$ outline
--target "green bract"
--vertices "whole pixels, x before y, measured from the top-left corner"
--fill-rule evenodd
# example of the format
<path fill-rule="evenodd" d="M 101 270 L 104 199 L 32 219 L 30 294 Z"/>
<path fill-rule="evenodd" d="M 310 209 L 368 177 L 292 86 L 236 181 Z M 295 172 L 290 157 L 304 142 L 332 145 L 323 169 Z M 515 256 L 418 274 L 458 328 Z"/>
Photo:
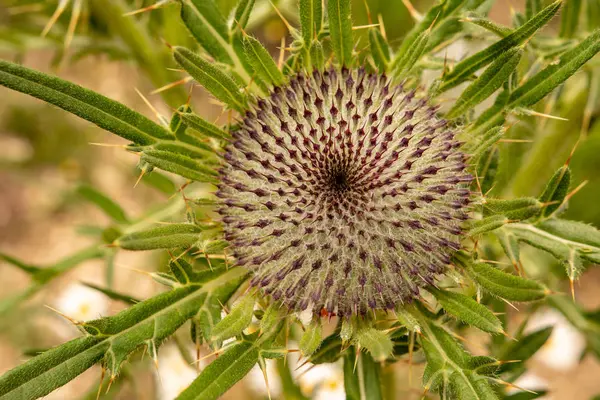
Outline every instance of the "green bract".
<path fill-rule="evenodd" d="M 507 318 L 506 305 L 517 301 L 526 316 L 545 305 L 556 309 L 585 336 L 589 349 L 600 358 L 600 312 L 587 311 L 559 293 L 565 276 L 573 283 L 590 264 L 600 264 L 600 233 L 591 217 L 583 222 L 568 219 L 569 205 L 580 187 L 582 167 L 571 165 L 581 152 L 572 150 L 578 132 L 579 149 L 594 145 L 588 134 L 599 127 L 600 91 L 600 8 L 595 0 L 552 1 L 526 0 L 524 14 L 515 13 L 511 27 L 497 24 L 489 13 L 494 0 L 437 0 L 428 10 L 412 11 L 416 23 L 401 22 L 396 3 L 374 24 L 370 11 L 351 9 L 351 0 L 237 1 L 227 6 L 215 0 L 160 1 L 146 9 L 157 19 L 131 15 L 133 1 L 88 0 L 85 7 L 92 22 L 86 36 L 58 17 L 51 20 L 68 33 L 63 48 L 76 48 L 78 58 L 99 51 L 89 44 L 102 35 L 104 52 L 133 61 L 160 91 L 173 114 L 156 122 L 118 102 L 60 78 L 8 61 L 0 61 L 0 84 L 70 112 L 127 141 L 126 150 L 139 157 L 140 180 L 172 196 L 157 208 L 135 216 L 89 183 L 76 186 L 74 198 L 90 202 L 108 217 L 106 225 L 88 229 L 96 243 L 58 262 L 35 266 L 3 252 L 0 259 L 30 276 L 27 290 L 0 300 L 0 315 L 4 318 L 60 276 L 87 260 L 105 260 L 106 284 L 85 284 L 129 308 L 91 321 L 74 321 L 82 336 L 43 352 L 0 376 L 0 400 L 25 400 L 43 397 L 100 363 L 114 382 L 132 378 L 126 364 L 147 362 L 135 356 L 144 348 L 155 360 L 163 342 L 173 339 L 189 363 L 186 343 L 218 354 L 177 399 L 216 400 L 257 366 L 267 375 L 267 359 L 276 361 L 284 398 L 304 399 L 311 395 L 295 382 L 288 364 L 289 353 L 300 352 L 303 363 L 340 365 L 347 399 L 393 399 L 413 389 L 394 386 L 395 378 L 384 366 L 400 361 L 425 364 L 421 386 L 445 399 L 510 399 L 507 390 L 551 335 L 551 327 L 530 333 Z M 118 251 L 150 251 L 165 253 L 161 269 L 148 274 L 166 289 L 144 300 L 114 290 L 114 257 Z M 208 121 L 180 84 L 201 85 L 223 109 L 228 123 Z M 472 327 L 491 335 L 485 356 L 471 356 L 459 341 Z M 280 49 L 261 43 L 263 21 L 280 17 L 287 33 Z M 6 35 L 20 34 L 19 25 L 39 23 L 16 16 L 7 23 Z M 401 37 L 385 23 L 412 27 Z M 467 55 L 453 55 L 451 45 L 466 47 Z M 598 215 L 597 200 L 588 214 L 577 211 L 572 215 Z M 73 2 L 72 16 L 81 13 L 81 2 Z M 542 271 L 535 279 L 525 277 L 528 270 Z M 555 113 L 571 121 L 556 120 L 548 121 Z M 51 23 L 44 28 L 45 35 L 56 29 Z M 550 258 L 565 268 L 551 268 Z"/>

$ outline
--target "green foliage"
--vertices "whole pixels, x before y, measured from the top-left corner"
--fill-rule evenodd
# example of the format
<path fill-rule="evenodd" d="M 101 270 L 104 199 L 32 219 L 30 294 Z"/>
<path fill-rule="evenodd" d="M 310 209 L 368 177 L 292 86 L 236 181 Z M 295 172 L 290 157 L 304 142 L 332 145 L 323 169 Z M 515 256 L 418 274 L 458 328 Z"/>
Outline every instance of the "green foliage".
<path fill-rule="evenodd" d="M 194 83 L 200 84 L 232 114 L 225 127 L 202 118 L 203 106 L 192 106 L 182 85 L 160 92 L 174 112 L 156 123 L 122 104 L 72 83 L 7 61 L 0 61 L 0 84 L 57 106 L 131 142 L 125 149 L 139 156 L 140 179 L 173 197 L 154 210 L 137 218 L 91 184 L 81 183 L 70 198 L 92 202 L 111 222 L 85 229 L 96 243 L 50 266 L 34 265 L 3 253 L 0 259 L 27 274 L 32 283 L 23 291 L 0 301 L 0 314 L 7 314 L 62 275 L 88 260 L 104 259 L 107 283 L 85 285 L 130 307 L 112 316 L 76 323 L 85 336 L 45 351 L 0 377 L 0 400 L 41 398 L 98 363 L 108 369 L 113 388 L 106 396 L 117 396 L 122 380 L 129 379 L 126 363 L 141 363 L 135 355 L 143 347 L 156 359 L 158 347 L 173 334 L 181 348 L 185 347 L 179 331 L 184 325 L 197 349 L 203 344 L 219 354 L 178 399 L 217 399 L 257 365 L 266 372 L 266 358 L 276 358 L 285 398 L 305 399 L 286 364 L 287 340 L 294 340 L 306 362 L 317 364 L 343 362 L 344 386 L 348 400 L 381 399 L 394 395 L 383 363 L 426 362 L 422 385 L 445 399 L 535 399 L 539 394 L 523 393 L 507 395 L 502 380 L 511 382 L 525 371 L 525 363 L 547 342 L 552 328 L 524 334 L 525 322 L 515 332 L 506 312 L 506 302 L 522 302 L 519 313 L 525 318 L 544 303 L 558 310 L 587 339 L 587 350 L 600 358 L 600 311 L 586 311 L 564 296 L 549 295 L 560 290 L 564 276 L 555 272 L 543 257 L 536 258 L 540 281 L 524 278 L 531 261 L 525 244 L 544 251 L 564 265 L 571 282 L 579 277 L 587 263 L 600 263 L 600 232 L 588 223 L 568 220 L 571 184 L 596 173 L 597 168 L 580 171 L 573 164 L 597 131 L 599 62 L 591 59 L 600 51 L 600 9 L 594 1 L 526 0 L 524 14 L 516 13 L 511 26 L 500 25 L 488 16 L 493 0 L 440 0 L 431 5 L 399 41 L 399 23 L 355 29 L 353 21 L 372 20 L 349 0 L 301 0 L 294 2 L 183 0 L 156 3 L 145 17 L 123 16 L 133 6 L 127 1 L 89 0 L 89 32 L 75 32 L 76 59 L 101 51 L 133 63 L 158 87 L 176 79 L 172 66 L 178 64 Z M 216 209 L 226 205 L 213 193 L 220 184 L 225 147 L 236 140 L 239 118 L 277 86 L 283 86 L 296 74 L 341 67 L 358 68 L 386 76 L 430 100 L 432 105 L 449 103 L 434 112 L 458 133 L 470 174 L 476 177 L 472 187 L 472 208 L 463 226 L 465 237 L 448 270 L 409 304 L 391 304 L 389 310 L 335 319 L 335 311 L 317 315 L 302 330 L 286 308 L 261 292 L 247 292 L 234 302 L 229 300 L 240 287 L 246 288 L 247 271 L 234 266 Z M 149 275 L 170 289 L 144 301 L 115 290 L 111 279 L 115 255 L 122 250 L 165 250 L 169 253 Z M 279 63 L 271 57 L 276 47 L 257 40 L 269 35 L 262 25 L 281 16 L 292 40 L 286 44 Z M 487 356 L 471 356 L 457 340 L 469 326 L 492 334 Z M 540 153 L 548 160 L 563 162 L 574 139 L 570 131 L 581 132 L 579 147 L 563 166 L 539 162 Z M 470 53 L 457 61 L 445 50 L 458 40 L 466 43 Z M 397 6 L 378 2 L 383 21 L 396 14 Z M 534 165 L 553 173 L 525 176 L 522 165 Z M 569 124 L 539 119 L 547 114 L 569 117 Z M 546 136 L 560 137 L 559 148 L 548 148 Z M 469 42 L 475 38 L 487 45 L 474 53 Z M 532 190 L 524 193 L 512 180 L 530 183 Z M 558 14 L 557 36 L 547 24 Z M 172 180 L 152 170 L 160 169 L 179 177 Z M 62 17 L 55 23 L 64 31 L 69 28 Z M 482 112 L 479 107 L 494 98 L 492 106 Z M 586 75 L 568 80 L 584 67 Z M 160 38 L 174 44 L 162 47 Z"/>

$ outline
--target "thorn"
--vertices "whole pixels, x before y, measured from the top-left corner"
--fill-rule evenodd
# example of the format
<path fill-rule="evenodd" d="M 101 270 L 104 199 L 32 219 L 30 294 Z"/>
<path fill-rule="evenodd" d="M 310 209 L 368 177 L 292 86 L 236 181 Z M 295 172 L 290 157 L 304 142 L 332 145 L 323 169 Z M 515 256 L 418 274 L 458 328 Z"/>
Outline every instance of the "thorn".
<path fill-rule="evenodd" d="M 571 277 L 569 277 L 570 287 L 572 298 L 573 302 L 575 302 L 575 294 L 574 283 L 574 279 Z"/>
<path fill-rule="evenodd" d="M 379 26 L 378 22 L 377 24 L 369 24 L 365 25 L 353 26 L 352 28 L 353 32 L 355 30 L 365 29 L 374 27 L 378 27 Z"/>
<path fill-rule="evenodd" d="M 127 13 L 123 14 L 123 16 L 132 16 L 137 14 L 146 12 L 151 11 L 157 9 L 170 2 L 170 0 L 161 0 L 156 3 L 152 5 L 135 10 Z"/>
<path fill-rule="evenodd" d="M 64 49 L 68 49 L 72 41 L 78 21 L 80 17 L 82 8 L 82 0 L 75 0 L 73 6 L 71 16 L 67 30 L 66 37 L 65 35 Z"/>
<path fill-rule="evenodd" d="M 259 366 L 261 370 L 263 373 L 263 378 L 264 378 L 267 391 L 268 399 L 270 400 L 272 399 L 270 389 L 268 378 L 267 369 L 266 363 L 262 357 L 259 360 Z"/>
<path fill-rule="evenodd" d="M 279 57 L 278 60 L 278 69 L 281 70 L 284 64 L 285 59 L 286 43 L 286 37 L 284 36 L 282 36 L 281 40 Z"/>
<path fill-rule="evenodd" d="M 137 88 L 134 88 L 136 92 L 155 115 L 158 119 L 163 125 L 167 126 L 169 125 L 167 120 L 160 114 L 150 102 Z"/>
<path fill-rule="evenodd" d="M 577 140 L 572 149 L 568 158 L 565 163 L 565 166 L 569 166 L 569 165 L 574 154 L 581 140 L 581 135 Z M 566 172 L 566 168 L 562 173 L 561 177 L 562 179 L 562 175 Z"/>
<path fill-rule="evenodd" d="M 44 28 L 41 34 L 42 37 L 45 37 L 65 10 L 69 2 L 69 0 L 59 0 L 59 3 L 56 9 L 48 22 Z"/>
<path fill-rule="evenodd" d="M 417 22 L 419 22 L 423 19 L 423 15 L 417 11 L 410 1 L 408 0 L 402 0 L 403 3 L 407 9 L 412 18 Z"/>
<path fill-rule="evenodd" d="M 359 344 L 356 349 L 356 355 L 353 367 L 353 373 L 357 372 L 356 371 L 357 366 L 359 359 L 361 349 Z"/>
<path fill-rule="evenodd" d="M 490 379 L 503 385 L 507 386 L 507 387 L 516 389 L 527 392 L 533 394 L 537 394 L 537 393 L 531 390 L 520 387 L 512 383 L 508 382 L 505 381 L 498 378 L 488 377 L 488 379 Z"/>
<path fill-rule="evenodd" d="M 81 326 L 83 322 L 77 321 L 58 310 L 48 305 L 44 305 L 44 306 L 70 322 L 74 325 L 77 326 Z"/>
<path fill-rule="evenodd" d="M 271 0 L 269 0 L 269 2 L 284 24 L 290 32 L 294 31 L 295 30 L 285 18 L 280 11 Z"/>
<path fill-rule="evenodd" d="M 496 142 L 499 143 L 533 143 L 533 140 L 519 139 L 500 139 Z"/>
<path fill-rule="evenodd" d="M 142 169 L 141 172 L 134 185 L 133 188 L 136 188 L 145 174 L 146 173 L 146 169 Z"/>
<path fill-rule="evenodd" d="M 104 376 L 105 378 L 106 369 L 104 365 L 102 365 L 101 376 L 100 382 L 96 397 L 96 400 L 99 400 L 101 395 L 103 384 Z"/>
<path fill-rule="evenodd" d="M 565 199 L 563 200 L 563 204 L 565 203 L 585 186 L 590 181 L 586 180 L 585 180 L 575 188 L 575 189 L 565 196 Z"/>
<path fill-rule="evenodd" d="M 544 118 L 557 120 L 564 121 L 568 121 L 568 119 L 563 117 L 555 116 L 550 114 L 538 112 L 533 110 L 525 109 L 520 109 L 519 111 L 524 114 L 527 115 L 536 116 Z"/>
<path fill-rule="evenodd" d="M 188 76 L 180 80 L 170 83 L 152 91 L 152 92 L 149 93 L 152 95 L 158 94 L 164 91 L 168 90 L 177 86 L 185 84 L 193 80 L 192 76 Z"/>
<path fill-rule="evenodd" d="M 381 14 L 378 14 L 378 18 L 380 30 L 383 38 L 387 41 L 387 36 L 384 24 L 383 19 Z"/>
<path fill-rule="evenodd" d="M 127 145 L 120 144 L 102 143 L 92 142 L 87 143 L 90 145 L 92 145 L 104 147 L 108 147 L 123 148 L 127 148 Z"/>
<path fill-rule="evenodd" d="M 113 383 L 116 379 L 116 375 L 112 374 L 111 373 L 111 377 L 109 381 L 107 389 L 105 393 L 106 395 L 109 392 Z"/>

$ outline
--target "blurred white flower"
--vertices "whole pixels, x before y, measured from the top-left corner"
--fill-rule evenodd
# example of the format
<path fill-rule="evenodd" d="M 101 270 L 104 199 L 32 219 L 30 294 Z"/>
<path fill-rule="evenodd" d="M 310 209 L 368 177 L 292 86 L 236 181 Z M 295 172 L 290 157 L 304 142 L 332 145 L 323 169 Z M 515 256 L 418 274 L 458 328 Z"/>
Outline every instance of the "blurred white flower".
<path fill-rule="evenodd" d="M 342 366 L 340 362 L 329 364 L 320 364 L 314 365 L 309 363 L 296 370 L 297 358 L 297 352 L 290 356 L 291 362 L 290 362 L 293 374 L 303 394 L 308 397 L 315 400 L 344 400 L 346 397 L 343 382 L 343 373 Z"/>
<path fill-rule="evenodd" d="M 546 327 L 553 326 L 553 330 L 551 336 L 542 348 L 534 355 L 534 359 L 553 369 L 564 371 L 574 368 L 579 364 L 580 357 L 586 346 L 586 341 L 584 336 L 566 320 L 564 316 L 557 311 L 550 309 L 543 309 L 532 316 L 526 328 L 525 333 L 529 333 Z"/>
<path fill-rule="evenodd" d="M 158 368 L 156 372 L 159 378 L 156 380 L 158 396 L 158 400 L 173 400 L 184 390 L 190 385 L 197 376 L 197 373 L 194 367 L 186 362 L 177 348 L 174 344 L 168 344 L 161 347 L 158 352 Z"/>
<path fill-rule="evenodd" d="M 106 296 L 100 292 L 78 283 L 74 283 L 69 285 L 59 296 L 55 304 L 56 309 L 67 316 L 77 321 L 86 321 L 96 319 L 106 315 L 108 310 L 108 301 Z"/>

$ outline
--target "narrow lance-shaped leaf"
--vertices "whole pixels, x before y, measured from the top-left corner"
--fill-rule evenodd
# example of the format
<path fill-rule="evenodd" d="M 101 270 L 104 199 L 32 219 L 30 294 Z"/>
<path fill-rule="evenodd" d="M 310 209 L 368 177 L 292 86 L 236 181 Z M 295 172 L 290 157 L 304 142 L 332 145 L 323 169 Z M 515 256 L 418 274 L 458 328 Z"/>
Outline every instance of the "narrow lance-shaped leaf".
<path fill-rule="evenodd" d="M 185 178 L 201 182 L 205 182 L 216 183 L 216 171 L 202 162 L 198 160 L 185 155 L 179 154 L 171 151 L 148 149 L 142 152 L 140 160 L 150 165 L 181 176 Z"/>
<path fill-rule="evenodd" d="M 213 0 L 181 0 L 181 17 L 190 32 L 202 47 L 217 61 L 229 64 L 233 64 L 233 60 L 230 53 L 229 32 L 226 22 Z"/>
<path fill-rule="evenodd" d="M 497 90 L 501 87 L 514 71 L 519 63 L 523 52 L 522 48 L 512 48 L 503 54 L 486 69 L 483 74 L 479 77 L 468 87 L 463 92 L 450 111 L 446 115 L 447 118 L 454 118 L 459 116 L 470 110 L 493 94 Z"/>
<path fill-rule="evenodd" d="M 299 0 L 299 10 L 302 29 L 302 36 L 307 47 L 309 47 L 312 42 L 320 31 L 323 17 L 322 2 L 321 0 Z"/>
<path fill-rule="evenodd" d="M 306 329 L 301 338 L 299 345 L 302 355 L 306 357 L 311 355 L 318 349 L 321 344 L 322 340 L 322 326 L 320 320 L 313 320 Z"/>
<path fill-rule="evenodd" d="M 411 47 L 413 46 L 414 42 L 419 35 L 426 30 L 432 28 L 432 29 L 441 24 L 450 16 L 457 12 L 462 7 L 466 0 L 455 0 L 451 1 L 444 1 L 430 8 L 421 21 L 415 25 L 405 37 L 392 62 L 394 64 L 400 59 L 404 57 Z"/>
<path fill-rule="evenodd" d="M 271 56 L 258 40 L 250 36 L 246 36 L 244 39 L 244 48 L 248 59 L 258 77 L 267 83 L 277 86 L 281 86 L 284 82 L 284 77 Z"/>
<path fill-rule="evenodd" d="M 548 205 L 543 211 L 541 216 L 548 217 L 560 207 L 568 192 L 570 184 L 571 175 L 570 168 L 566 165 L 558 169 L 551 178 L 543 192 L 539 197 L 539 201 L 543 203 L 556 203 Z"/>
<path fill-rule="evenodd" d="M 90 335 L 73 340 L 46 352 L 17 367 L 0 377 L 0 400 L 32 400 L 44 396 L 73 379 L 95 364 L 104 359 L 112 375 L 116 376 L 122 363 L 131 352 L 145 345 L 156 346 L 195 314 L 207 297 L 215 297 L 224 303 L 247 277 L 247 272 L 238 267 L 216 275 L 203 287 L 193 286 L 182 287 L 159 295 L 131 307 L 114 316 L 86 322 L 81 325 Z"/>
<path fill-rule="evenodd" d="M 387 67 L 390 60 L 390 51 L 388 43 L 379 30 L 375 28 L 371 28 L 369 31 L 369 41 L 371 54 L 376 65 L 381 73 L 387 72 Z"/>
<path fill-rule="evenodd" d="M 204 136 L 221 140 L 227 140 L 230 136 L 229 134 L 213 124 L 210 123 L 202 118 L 196 114 L 189 112 L 183 112 L 179 114 L 181 117 L 189 127 L 195 130 Z"/>
<path fill-rule="evenodd" d="M 94 188 L 88 185 L 81 185 L 77 190 L 78 194 L 96 205 L 108 215 L 113 220 L 118 223 L 127 223 L 128 219 L 123 209 L 118 204 L 108 197 Z"/>
<path fill-rule="evenodd" d="M 561 14 L 561 23 L 560 36 L 569 38 L 574 36 L 578 28 L 581 24 L 582 5 L 583 1 L 581 0 L 567 0 L 564 8 Z"/>
<path fill-rule="evenodd" d="M 485 306 L 477 302 L 470 297 L 459 293 L 435 289 L 429 289 L 446 311 L 460 320 L 486 332 L 495 333 L 503 333 L 501 321 Z"/>
<path fill-rule="evenodd" d="M 339 64 L 344 66 L 349 66 L 351 62 L 353 44 L 352 31 L 352 26 L 350 12 L 350 0 L 328 0 L 328 10 L 329 26 L 332 48 Z"/>
<path fill-rule="evenodd" d="M 244 338 L 241 342 L 234 345 L 207 366 L 193 383 L 176 398 L 176 400 L 216 400 L 237 382 L 243 378 L 259 361 L 262 351 L 266 351 L 271 347 L 274 340 L 281 328 L 282 324 L 278 324 L 278 329 L 274 329 L 270 334 L 264 334 L 258 337 L 258 333 L 252 335 Z"/>
<path fill-rule="evenodd" d="M 74 114 L 95 124 L 104 129 L 135 143 L 145 145 L 153 143 L 158 139 L 170 139 L 175 138 L 169 131 L 140 114 L 113 100 L 80 86 L 52 76 L 6 61 L 0 60 L 0 84 L 12 89 L 38 98 Z"/>
<path fill-rule="evenodd" d="M 573 49 L 562 55 L 558 63 L 553 63 L 537 74 L 532 77 L 510 95 L 509 104 L 512 107 L 528 107 L 535 104 L 576 72 L 579 68 L 600 51 L 600 29 L 598 29 Z"/>
<path fill-rule="evenodd" d="M 193 78 L 201 84 L 212 94 L 218 99 L 229 106 L 241 112 L 245 110 L 247 103 L 246 96 L 241 92 L 239 87 L 232 78 L 215 65 L 203 59 L 202 57 L 188 49 L 181 47 L 174 47 L 174 58 Z"/>
<path fill-rule="evenodd" d="M 256 299 L 250 295 L 244 295 L 233 307 L 227 316 L 224 317 L 213 329 L 211 333 L 211 341 L 221 341 L 241 334 L 243 330 L 249 326 L 252 321 L 253 311 Z"/>
<path fill-rule="evenodd" d="M 391 66 L 390 67 L 393 75 L 399 78 L 402 77 L 408 73 L 420 58 L 423 54 L 427 45 L 431 31 L 429 28 L 419 34 L 415 39 L 412 45 L 404 55 L 403 57 L 395 58 Z"/>
<path fill-rule="evenodd" d="M 468 79 L 477 71 L 497 58 L 511 48 L 521 45 L 547 23 L 556 13 L 562 4 L 562 0 L 557 0 L 539 13 L 521 27 L 503 39 L 485 49 L 462 61 L 448 74 L 444 78 L 443 84 L 440 88 L 440 93 L 454 87 Z"/>
<path fill-rule="evenodd" d="M 147 230 L 133 233 L 118 238 L 114 243 L 118 247 L 128 250 L 150 250 L 155 249 L 184 248 L 189 247 L 195 243 L 203 229 L 200 226 L 192 224 L 169 224 L 171 225 L 161 226 Z"/>
<path fill-rule="evenodd" d="M 486 263 L 473 261 L 463 257 L 457 257 L 458 262 L 463 266 L 470 277 L 487 292 L 495 296 L 511 301 L 525 302 L 543 299 L 547 295 L 548 291 L 543 285 L 537 282 L 506 273 Z"/>
<path fill-rule="evenodd" d="M 501 25 L 487 18 L 483 18 L 475 16 L 470 16 L 464 19 L 466 20 L 464 21 L 472 23 L 481 27 L 503 38 L 511 34 L 513 31 L 511 28 Z"/>
<path fill-rule="evenodd" d="M 234 19 L 231 27 L 232 35 L 236 33 L 237 30 L 246 26 L 248 22 L 253 8 L 256 0 L 242 0 L 239 1 L 234 14 Z"/>

